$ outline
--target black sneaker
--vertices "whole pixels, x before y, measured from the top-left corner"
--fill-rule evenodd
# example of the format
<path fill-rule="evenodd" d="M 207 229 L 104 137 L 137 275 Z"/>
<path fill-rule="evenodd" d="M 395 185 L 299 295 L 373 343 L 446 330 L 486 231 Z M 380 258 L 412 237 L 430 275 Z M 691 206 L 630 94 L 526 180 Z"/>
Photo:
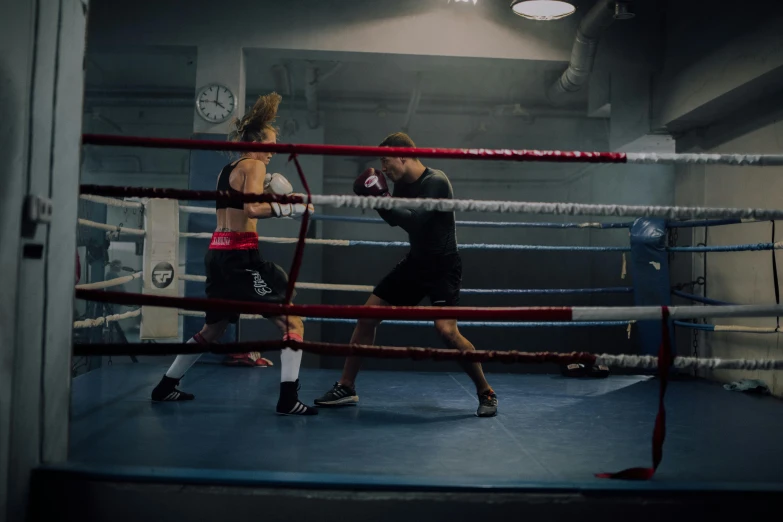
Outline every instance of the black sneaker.
<path fill-rule="evenodd" d="M 276 409 L 276 413 L 280 415 L 302 415 L 306 416 L 319 414 L 317 408 L 309 407 L 298 400 L 299 380 L 298 380 L 291 382 L 281 382 L 280 389 L 280 394 Z"/>
<path fill-rule="evenodd" d="M 168 402 L 192 400 L 195 398 L 193 394 L 187 393 L 177 389 L 176 386 L 179 385 L 180 379 L 171 378 L 164 375 L 161 381 L 152 391 L 151 398 L 153 402 Z"/>
<path fill-rule="evenodd" d="M 314 401 L 315 404 L 319 406 L 334 406 L 355 405 L 359 399 L 354 388 L 349 387 L 336 382 L 332 389 L 327 392 L 322 396 Z"/>
<path fill-rule="evenodd" d="M 487 391 L 479 394 L 479 406 L 476 413 L 477 417 L 491 417 L 496 415 L 497 411 L 498 400 L 494 391 L 490 389 Z"/>

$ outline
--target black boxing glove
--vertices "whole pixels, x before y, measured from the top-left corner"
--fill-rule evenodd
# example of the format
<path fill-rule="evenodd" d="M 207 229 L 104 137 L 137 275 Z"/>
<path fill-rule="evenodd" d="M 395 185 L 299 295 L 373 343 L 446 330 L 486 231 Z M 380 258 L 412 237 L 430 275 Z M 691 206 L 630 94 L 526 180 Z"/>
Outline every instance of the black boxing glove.
<path fill-rule="evenodd" d="M 356 195 L 366 196 L 391 197 L 383 173 L 372 168 L 368 168 L 356 179 L 353 186 L 353 190 Z"/>

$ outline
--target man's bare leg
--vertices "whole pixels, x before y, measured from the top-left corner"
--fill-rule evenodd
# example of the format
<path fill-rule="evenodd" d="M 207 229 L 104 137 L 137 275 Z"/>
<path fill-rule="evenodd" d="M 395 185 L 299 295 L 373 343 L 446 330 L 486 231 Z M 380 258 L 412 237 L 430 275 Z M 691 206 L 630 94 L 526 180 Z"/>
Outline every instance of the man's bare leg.
<path fill-rule="evenodd" d="M 456 320 L 448 319 L 440 319 L 435 321 L 435 327 L 447 348 L 463 351 L 475 351 L 475 348 L 469 340 L 462 335 L 458 328 Z M 484 375 L 482 367 L 480 363 L 473 363 L 460 361 L 460 364 L 476 386 L 476 391 L 480 394 L 491 389 Z"/>
<path fill-rule="evenodd" d="M 355 389 L 355 383 L 361 364 L 361 357 L 347 357 L 344 366 L 342 376 L 333 388 L 314 401 L 317 406 L 331 406 L 354 405 L 358 402 L 358 396 Z M 350 344 L 371 345 L 375 343 L 376 330 L 381 321 L 376 319 L 359 319 L 351 337 Z M 387 306 L 390 304 L 372 293 L 365 305 L 370 306 Z"/>
<path fill-rule="evenodd" d="M 375 341 L 377 327 L 381 322 L 381 320 L 373 319 L 359 319 L 351 337 L 350 344 L 373 345 Z M 356 356 L 346 357 L 342 376 L 339 382 L 341 384 L 353 388 L 361 365 L 361 358 Z M 387 306 L 390 304 L 372 293 L 364 306 Z"/>
<path fill-rule="evenodd" d="M 482 367 L 480 363 L 472 363 L 464 361 L 459 361 L 462 367 L 474 383 L 480 404 L 477 413 L 478 416 L 484 417 L 495 416 L 497 409 L 497 399 L 491 387 L 488 383 L 484 375 Z M 462 351 L 475 351 L 475 347 L 459 331 L 456 320 L 450 319 L 440 319 L 435 321 L 435 326 L 444 343 L 448 348 L 455 349 Z"/>

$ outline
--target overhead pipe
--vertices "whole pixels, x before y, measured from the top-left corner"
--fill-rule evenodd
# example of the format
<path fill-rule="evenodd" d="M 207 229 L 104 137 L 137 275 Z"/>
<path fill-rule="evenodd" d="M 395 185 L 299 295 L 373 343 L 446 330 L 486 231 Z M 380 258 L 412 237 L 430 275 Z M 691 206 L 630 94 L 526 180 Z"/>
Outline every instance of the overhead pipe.
<path fill-rule="evenodd" d="M 319 76 L 319 70 L 312 62 L 308 62 L 306 69 L 305 93 L 306 105 L 308 114 L 307 116 L 308 126 L 312 129 L 317 129 L 320 123 L 319 118 L 317 93 L 318 85 L 336 72 L 342 67 L 342 63 L 338 63 L 328 71 Z"/>
<path fill-rule="evenodd" d="M 98 91 L 88 90 L 85 94 L 85 112 L 98 107 L 155 107 L 192 108 L 193 98 L 189 91 L 183 91 L 175 95 L 168 93 L 162 96 L 155 92 L 135 92 L 126 90 L 108 91 L 104 89 Z M 439 115 L 456 115 L 479 116 L 491 113 L 496 116 L 516 116 L 512 111 L 508 111 L 505 106 L 487 101 L 467 106 L 465 100 L 452 103 L 439 104 L 433 103 L 423 106 L 419 103 L 416 107 L 416 114 Z M 358 112 L 377 113 L 378 101 L 373 98 L 347 98 L 345 99 L 320 99 L 318 105 L 320 110 L 333 110 L 345 112 Z M 548 108 L 524 108 L 526 115 L 521 115 L 525 121 L 528 115 L 533 118 L 584 118 L 583 111 L 570 109 Z M 389 114 L 408 114 L 412 98 L 403 99 L 389 100 L 385 102 L 385 111 Z M 306 109 L 305 105 L 300 100 L 294 100 L 290 106 L 295 109 Z M 253 93 L 248 93 L 248 99 L 254 98 Z M 253 104 L 249 103 L 248 108 Z"/>
<path fill-rule="evenodd" d="M 416 82 L 408 106 L 405 122 L 402 128 L 403 132 L 408 133 L 411 121 L 418 108 L 421 96 L 421 91 L 422 73 L 417 71 L 416 76 Z"/>
<path fill-rule="evenodd" d="M 586 13 L 579 25 L 572 50 L 569 66 L 555 82 L 548 89 L 547 96 L 552 105 L 561 105 L 567 102 L 570 94 L 580 91 L 588 81 L 592 71 L 600 37 L 615 19 L 630 19 L 634 15 L 628 11 L 628 2 L 613 0 L 598 0 L 594 6 Z"/>
<path fill-rule="evenodd" d="M 319 120 L 317 96 L 318 74 L 318 69 L 311 63 L 307 64 L 305 78 L 305 96 L 307 112 L 307 120 L 308 126 L 312 129 L 318 128 L 319 124 Z"/>

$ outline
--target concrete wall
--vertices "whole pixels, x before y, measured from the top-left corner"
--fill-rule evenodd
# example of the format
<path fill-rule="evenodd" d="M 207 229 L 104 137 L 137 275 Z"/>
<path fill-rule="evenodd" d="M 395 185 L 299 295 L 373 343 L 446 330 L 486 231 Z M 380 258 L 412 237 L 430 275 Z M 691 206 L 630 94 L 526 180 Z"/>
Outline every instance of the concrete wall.
<path fill-rule="evenodd" d="M 83 84 L 82 73 L 87 3 L 73 0 L 30 3 L 15 3 L 7 8 L 0 23 L 0 45 L 15 52 L 4 52 L 0 61 L 0 83 L 6 102 L 3 106 L 0 143 L 5 152 L 0 194 L 0 230 L 3 303 L 0 316 L 0 516 L 2 520 L 25 520 L 31 470 L 42 463 L 63 461 L 66 457 L 68 436 L 70 339 L 75 253 L 75 230 Z M 51 200 L 52 222 L 33 224 L 23 222 L 23 202 L 28 194 Z"/>
<path fill-rule="evenodd" d="M 678 167 L 676 189 L 677 204 L 703 204 L 710 207 L 776 208 L 780 207 L 783 167 L 756 168 L 719 166 Z M 775 304 L 772 261 L 772 252 L 707 253 L 706 273 L 708 297 L 741 304 Z M 707 131 L 708 148 L 700 147 L 697 139 L 692 139 L 689 151 L 725 153 L 746 153 L 779 154 L 783 132 L 783 112 L 772 107 L 762 120 L 756 120 L 756 128 L 713 146 L 713 136 Z M 705 357 L 740 358 L 775 358 L 779 356 L 780 335 L 717 332 L 706 334 L 699 348 L 699 355 Z M 771 222 L 764 222 L 709 228 L 708 233 L 708 244 L 713 245 L 780 241 L 781 233 L 779 223 L 773 240 Z M 714 371 L 703 374 L 724 383 L 744 378 L 762 379 L 779 396 L 783 395 L 783 382 L 777 372 Z M 710 323 L 762 327 L 776 327 L 776 317 L 711 319 Z M 693 260 L 695 274 L 701 270 L 702 257 Z M 776 252 L 778 265 L 783 261 L 780 253 Z M 694 241 L 703 240 L 697 236 Z M 694 231 L 701 235 L 704 231 Z"/>

